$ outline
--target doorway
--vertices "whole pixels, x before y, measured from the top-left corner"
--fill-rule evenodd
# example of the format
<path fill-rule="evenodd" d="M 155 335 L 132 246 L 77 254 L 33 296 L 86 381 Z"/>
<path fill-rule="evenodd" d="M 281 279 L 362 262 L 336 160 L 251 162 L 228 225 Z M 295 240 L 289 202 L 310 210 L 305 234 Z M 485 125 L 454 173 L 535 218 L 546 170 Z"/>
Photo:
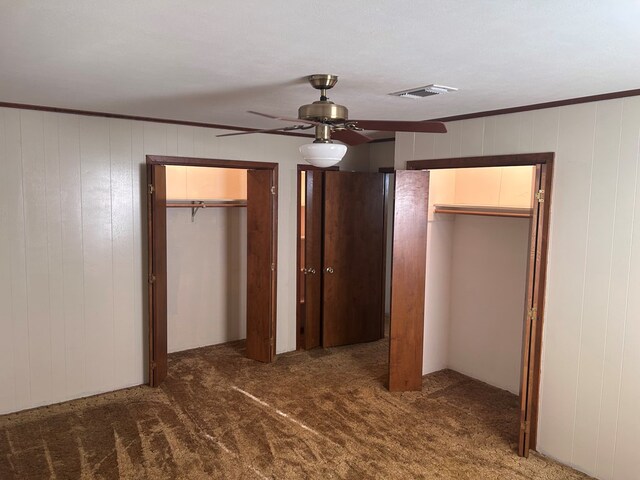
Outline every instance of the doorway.
<path fill-rule="evenodd" d="M 149 384 L 157 387 L 167 376 L 167 199 L 166 166 L 209 167 L 246 170 L 247 198 L 246 202 L 247 258 L 246 354 L 248 358 L 264 362 L 272 362 L 275 355 L 276 310 L 277 220 L 277 164 L 270 163 L 148 155 L 147 160 L 148 240 L 149 346 Z"/>
<path fill-rule="evenodd" d="M 411 161 L 407 162 L 408 171 L 402 172 L 403 176 L 420 174 L 429 176 L 429 171 L 455 168 L 504 167 L 529 165 L 535 167 L 535 174 L 533 188 L 533 207 L 530 212 L 528 258 L 526 274 L 525 301 L 523 323 L 521 371 L 520 380 L 520 412 L 518 454 L 526 457 L 536 445 L 542 338 L 544 314 L 544 293 L 546 274 L 550 204 L 554 153 L 549 153 L 491 156 Z M 405 300 L 402 295 L 398 297 L 395 290 L 397 284 L 393 281 L 392 302 Z M 424 320 L 416 317 L 413 324 L 417 328 L 424 328 Z M 428 181 L 420 188 L 429 196 Z M 392 305 L 392 315 L 391 328 L 394 329 L 394 310 Z M 397 260 L 394 241 L 394 269 Z M 410 172 L 417 169 L 422 172 Z M 423 262 L 423 271 L 427 268 Z M 401 183 L 399 175 L 396 180 Z M 479 213 L 490 215 L 490 212 Z"/>
<path fill-rule="evenodd" d="M 166 170 L 167 198 L 167 270 L 168 352 L 170 361 L 172 353 L 246 339 L 247 237 L 247 170 L 210 167 L 190 167 L 167 165 Z"/>
<path fill-rule="evenodd" d="M 340 172 L 335 169 L 321 170 L 299 165 L 298 170 L 298 195 L 297 342 L 297 349 L 329 347 L 374 341 L 384 337 L 384 210 L 385 201 L 384 176 L 377 173 L 355 172 Z"/>

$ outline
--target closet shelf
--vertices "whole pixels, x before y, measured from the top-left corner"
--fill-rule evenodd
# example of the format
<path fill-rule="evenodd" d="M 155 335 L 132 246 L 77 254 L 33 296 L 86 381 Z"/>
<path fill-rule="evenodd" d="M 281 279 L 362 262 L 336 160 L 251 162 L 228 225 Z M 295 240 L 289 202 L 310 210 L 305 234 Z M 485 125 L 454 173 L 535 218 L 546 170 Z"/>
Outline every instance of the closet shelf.
<path fill-rule="evenodd" d="M 434 213 L 469 215 L 494 216 L 505 217 L 528 218 L 532 217 L 532 208 L 502 207 L 468 205 L 467 205 L 436 204 L 434 207 Z"/>

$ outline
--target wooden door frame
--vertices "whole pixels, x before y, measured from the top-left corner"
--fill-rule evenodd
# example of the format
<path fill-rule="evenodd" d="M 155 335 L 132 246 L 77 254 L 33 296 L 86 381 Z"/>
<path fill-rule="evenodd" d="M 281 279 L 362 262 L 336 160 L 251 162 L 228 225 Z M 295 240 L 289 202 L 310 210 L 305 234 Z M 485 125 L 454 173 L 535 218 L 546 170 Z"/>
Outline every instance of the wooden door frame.
<path fill-rule="evenodd" d="M 278 163 L 190 157 L 151 155 L 146 155 L 147 173 L 151 165 L 229 168 L 251 170 L 271 170 L 272 185 L 275 189 L 272 219 L 272 258 L 276 268 L 274 269 L 271 296 L 271 325 L 272 337 L 276 342 L 277 264 L 278 202 Z M 148 326 L 149 330 L 148 335 L 149 386 L 157 386 L 153 377 L 152 366 L 158 361 L 154 356 L 153 341 L 158 319 L 154 312 L 151 288 L 148 288 Z M 147 214 L 148 279 L 152 278 L 151 266 L 155 264 L 155 253 L 152 247 L 153 243 L 153 204 L 148 193 Z"/>
<path fill-rule="evenodd" d="M 307 164 L 298 164 L 296 172 L 297 193 L 296 200 L 297 212 L 296 235 L 296 350 L 306 350 L 306 340 L 305 335 L 301 333 L 304 326 L 304 322 L 300 310 L 300 294 L 301 296 L 299 276 L 302 267 L 301 262 L 301 254 L 302 244 L 300 235 L 302 218 L 301 217 L 301 195 L 302 191 L 301 182 L 301 172 L 312 171 L 339 171 L 339 167 L 335 166 L 327 168 L 321 168 Z"/>
<path fill-rule="evenodd" d="M 537 226 L 537 234 L 541 239 L 537 253 L 538 270 L 536 272 L 537 302 L 535 306 L 537 310 L 537 317 L 531 334 L 533 341 L 529 352 L 522 351 L 523 360 L 528 355 L 528 362 L 524 362 L 523 376 L 527 376 L 527 383 L 530 387 L 523 394 L 528 396 L 531 406 L 531 411 L 527 412 L 529 436 L 528 441 L 531 449 L 536 450 L 538 419 L 542 345 L 542 336 L 544 323 L 545 289 L 547 272 L 550 214 L 553 172 L 555 154 L 551 152 L 538 153 L 446 158 L 408 161 L 406 169 L 413 170 L 455 169 L 464 168 L 526 166 L 545 166 L 543 190 L 544 194 L 542 211 L 543 219 Z M 530 245 L 530 250 L 535 249 L 537 245 Z M 526 456 L 528 451 L 518 453 Z"/>

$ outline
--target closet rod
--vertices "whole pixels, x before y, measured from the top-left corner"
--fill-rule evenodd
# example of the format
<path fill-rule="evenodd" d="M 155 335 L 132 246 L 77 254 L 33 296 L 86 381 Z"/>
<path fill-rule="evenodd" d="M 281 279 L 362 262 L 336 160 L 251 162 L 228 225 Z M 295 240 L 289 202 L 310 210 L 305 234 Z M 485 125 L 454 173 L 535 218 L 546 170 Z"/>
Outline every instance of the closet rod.
<path fill-rule="evenodd" d="M 235 200 L 233 201 L 191 201 L 189 202 L 167 201 L 166 206 L 168 208 L 192 208 L 196 207 L 200 208 L 221 207 L 246 207 L 247 203 L 246 200 Z"/>
<path fill-rule="evenodd" d="M 166 201 L 166 208 L 191 208 L 191 220 L 193 222 L 199 209 L 203 208 L 230 207 L 247 207 L 247 200 L 212 200 L 210 201 Z"/>

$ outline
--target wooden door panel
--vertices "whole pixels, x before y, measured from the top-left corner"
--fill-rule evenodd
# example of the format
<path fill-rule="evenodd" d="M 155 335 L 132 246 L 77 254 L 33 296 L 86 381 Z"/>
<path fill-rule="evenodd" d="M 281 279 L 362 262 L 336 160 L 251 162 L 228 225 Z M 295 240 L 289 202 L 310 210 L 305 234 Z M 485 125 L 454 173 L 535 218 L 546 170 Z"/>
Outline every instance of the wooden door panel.
<path fill-rule="evenodd" d="M 382 332 L 384 294 L 382 286 L 384 241 L 384 179 L 382 174 L 353 172 L 325 172 L 324 252 L 323 289 L 323 346 L 327 347 L 378 340 Z"/>
<path fill-rule="evenodd" d="M 390 349 L 389 358 L 389 391 L 418 391 L 422 389 L 422 368 L 425 294 L 429 175 L 426 171 L 397 171 L 395 181 L 391 298 Z"/>
<path fill-rule="evenodd" d="M 149 275 L 149 317 L 150 323 L 149 334 L 149 382 L 151 386 L 158 386 L 164 381 L 167 375 L 167 260 L 166 211 L 166 168 L 162 165 L 148 165 L 147 170 L 148 181 L 150 188 L 148 195 L 148 215 L 149 261 L 148 265 Z"/>
<path fill-rule="evenodd" d="M 551 207 L 553 168 L 553 160 L 541 165 L 540 176 L 540 190 L 542 190 L 544 201 L 540 204 L 536 253 L 536 270 L 534 303 L 536 307 L 535 340 L 531 345 L 530 384 L 530 407 L 528 411 L 529 437 L 529 448 L 535 450 L 537 443 L 537 434 L 540 391 L 541 363 L 545 299 L 550 217 Z"/>
<path fill-rule="evenodd" d="M 273 232 L 274 196 L 271 192 L 272 180 L 272 172 L 268 170 L 249 170 L 247 174 L 247 326 L 246 349 L 248 358 L 264 362 L 272 362 L 274 354 L 274 333 L 272 327 L 275 322 L 273 318 L 273 279 L 274 275 Z"/>
<path fill-rule="evenodd" d="M 305 232 L 305 262 L 304 267 L 307 272 L 304 277 L 305 285 L 305 349 L 321 346 L 322 278 L 322 216 L 324 171 L 306 171 Z"/>
<path fill-rule="evenodd" d="M 546 181 L 546 165 L 536 165 L 535 187 L 532 194 L 534 203 L 530 227 L 529 258 L 527 272 L 522 354 L 521 371 L 520 404 L 520 426 L 518 452 L 520 456 L 528 457 L 532 441 L 532 423 L 537 420 L 534 416 L 533 399 L 538 397 L 533 391 L 537 388 L 535 370 L 540 367 L 536 363 L 535 348 L 540 343 L 539 318 L 543 294 L 542 287 L 543 277 L 541 273 L 543 257 L 543 244 L 546 240 L 542 233 L 546 214 L 543 203 L 539 203 L 535 197 L 536 192 L 544 188 Z"/>

